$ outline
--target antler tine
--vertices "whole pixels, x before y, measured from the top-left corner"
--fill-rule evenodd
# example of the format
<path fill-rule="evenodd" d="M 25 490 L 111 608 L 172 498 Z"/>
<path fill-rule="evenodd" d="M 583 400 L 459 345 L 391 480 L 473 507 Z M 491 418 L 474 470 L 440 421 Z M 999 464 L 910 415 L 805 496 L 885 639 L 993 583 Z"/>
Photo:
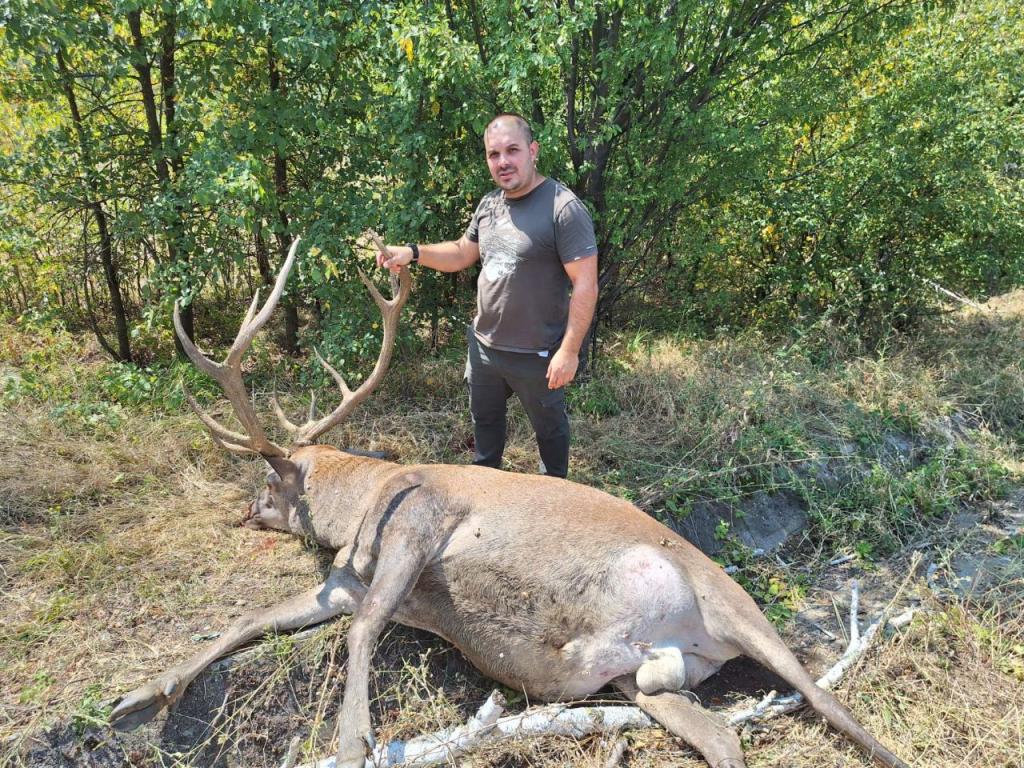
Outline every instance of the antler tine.
<path fill-rule="evenodd" d="M 288 456 L 288 451 L 268 439 L 261 427 L 242 378 L 241 361 L 257 333 L 270 317 L 282 293 L 295 258 L 300 239 L 295 238 L 270 295 L 259 314 L 255 314 L 258 303 L 258 294 L 253 300 L 224 362 L 218 364 L 205 356 L 184 332 L 180 318 L 179 303 L 174 304 L 174 326 L 185 353 L 198 368 L 218 382 L 231 405 L 246 434 L 237 433 L 225 427 L 203 411 L 187 391 L 186 395 L 193 410 L 211 432 L 215 441 L 230 451 L 238 453 L 257 453 L 264 456 Z"/>
<path fill-rule="evenodd" d="M 375 367 L 367 379 L 354 392 L 349 389 L 342 376 L 317 353 L 317 357 L 335 380 L 342 393 L 342 401 L 331 413 L 317 421 L 310 421 L 301 427 L 295 437 L 296 445 L 307 445 L 345 419 L 357 405 L 379 386 L 389 366 L 396 336 L 399 316 L 411 290 L 411 276 L 407 267 L 402 267 L 399 274 L 397 290 L 393 287 L 392 299 L 385 299 L 369 279 L 359 270 L 360 277 L 372 295 L 382 314 L 383 324 L 383 335 L 380 352 Z M 378 250 L 385 250 L 384 244 L 375 233 L 369 232 Z"/>
<path fill-rule="evenodd" d="M 239 328 L 239 333 L 251 323 L 253 318 L 256 313 L 259 302 L 260 291 L 257 287 L 246 314 Z M 236 338 L 232 346 L 238 343 L 238 334 L 236 334 Z"/>
<path fill-rule="evenodd" d="M 271 404 L 275 414 L 281 426 L 290 434 L 294 435 L 299 431 L 300 427 L 289 420 L 283 409 L 280 405 L 275 391 L 271 398 Z"/>
<path fill-rule="evenodd" d="M 250 441 L 248 436 L 233 431 L 223 426 L 202 409 L 183 383 L 182 389 L 187 402 L 195 414 L 211 432 L 211 436 L 215 443 L 234 453 L 250 454 L 258 452 L 253 448 L 247 445 Z"/>
<path fill-rule="evenodd" d="M 204 355 L 183 330 L 180 315 L 180 302 L 176 300 L 173 312 L 173 321 L 176 332 L 183 349 L 192 362 L 202 371 L 219 383 L 227 394 L 228 384 L 224 378 L 231 373 L 224 365 L 214 362 Z M 214 437 L 215 442 L 234 452 L 258 452 L 255 447 L 248 447 L 249 438 L 225 427 L 204 411 L 183 384 L 182 388 L 187 401 L 192 409 Z M 228 443 L 235 444 L 239 451 L 228 447 Z M 240 421 L 248 428 L 246 420 L 240 417 Z M 229 394 L 229 400 L 235 405 Z"/>
<path fill-rule="evenodd" d="M 351 396 L 351 391 L 341 374 L 326 361 L 321 355 L 318 350 L 314 348 L 314 352 L 319 362 L 333 378 L 341 391 L 343 398 Z M 310 420 L 312 422 L 312 411 Z"/>
<path fill-rule="evenodd" d="M 406 301 L 411 288 L 411 279 L 407 268 L 403 267 L 398 277 L 391 273 L 392 300 L 385 300 L 376 287 L 366 276 L 360 268 L 358 272 L 361 280 L 367 287 L 381 311 L 385 313 L 385 306 L 393 311 L 396 304 L 399 312 Z M 386 252 L 386 246 L 378 235 L 371 230 L 368 233 L 378 250 Z"/>
<path fill-rule="evenodd" d="M 226 362 L 230 365 L 239 362 L 251 344 L 257 333 L 270 318 L 281 296 L 293 265 L 301 238 L 297 236 L 293 241 L 285 261 L 279 273 L 274 286 L 259 314 L 253 317 L 258 298 L 258 293 L 254 298 L 246 317 L 242 324 L 229 352 Z"/>
<path fill-rule="evenodd" d="M 176 333 L 183 350 L 193 363 L 202 371 L 212 378 L 218 379 L 220 366 L 205 356 L 188 336 L 183 327 L 180 316 L 180 301 L 176 299 L 173 310 L 173 322 Z"/>
<path fill-rule="evenodd" d="M 389 301 L 385 299 L 376 286 L 366 275 L 361 268 L 357 268 L 357 274 L 364 286 L 367 288 L 378 307 L 383 311 L 389 306 Z"/>

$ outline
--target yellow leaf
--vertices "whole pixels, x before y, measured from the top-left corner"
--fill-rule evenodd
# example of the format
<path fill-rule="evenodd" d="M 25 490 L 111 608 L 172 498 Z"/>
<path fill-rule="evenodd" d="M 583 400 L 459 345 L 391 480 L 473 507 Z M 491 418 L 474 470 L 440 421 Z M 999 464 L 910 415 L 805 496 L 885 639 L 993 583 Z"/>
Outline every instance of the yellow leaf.
<path fill-rule="evenodd" d="M 400 46 L 405 53 L 409 63 L 412 63 L 414 58 L 414 50 L 413 41 L 409 38 L 402 38 L 399 43 Z"/>

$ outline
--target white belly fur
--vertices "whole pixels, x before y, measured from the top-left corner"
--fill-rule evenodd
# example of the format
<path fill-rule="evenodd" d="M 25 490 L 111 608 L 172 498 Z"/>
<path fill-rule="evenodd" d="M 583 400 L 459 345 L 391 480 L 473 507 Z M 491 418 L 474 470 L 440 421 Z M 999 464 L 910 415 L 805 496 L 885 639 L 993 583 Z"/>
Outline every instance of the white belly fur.
<path fill-rule="evenodd" d="M 705 632 L 696 597 L 673 563 L 655 548 L 641 545 L 625 553 L 615 569 L 619 576 L 604 603 L 609 609 L 607 621 L 599 633 L 573 639 L 562 647 L 560 655 L 572 669 L 562 694 L 570 697 L 591 694 L 618 676 L 637 674 L 638 687 L 646 692 L 692 688 L 717 671 L 725 661 L 737 655 L 735 650 L 709 637 Z"/>

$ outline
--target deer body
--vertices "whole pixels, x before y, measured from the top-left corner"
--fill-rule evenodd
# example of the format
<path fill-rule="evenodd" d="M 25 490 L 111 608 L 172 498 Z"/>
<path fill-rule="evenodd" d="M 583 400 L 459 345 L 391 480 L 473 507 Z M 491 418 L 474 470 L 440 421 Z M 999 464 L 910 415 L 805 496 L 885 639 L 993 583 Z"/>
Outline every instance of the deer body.
<path fill-rule="evenodd" d="M 183 338 L 181 342 L 195 362 L 223 385 L 247 434 L 234 433 L 200 412 L 217 441 L 234 451 L 259 453 L 272 467 L 265 490 L 250 506 L 244 522 L 248 527 L 276 529 L 309 538 L 338 553 L 324 583 L 277 605 L 244 616 L 200 652 L 123 698 L 110 717 L 117 728 L 130 728 L 148 720 L 179 698 L 187 686 L 211 661 L 262 634 L 307 626 L 344 613 L 352 614 L 346 684 L 338 724 L 338 767 L 363 768 L 368 744 L 373 742 L 368 699 L 369 667 L 374 645 L 388 620 L 431 631 L 455 644 L 480 671 L 537 700 L 576 699 L 613 684 L 658 721 L 698 750 L 714 768 L 741 768 L 745 765 L 737 734 L 678 692 L 696 685 L 741 653 L 763 664 L 803 693 L 810 705 L 884 766 L 905 768 L 905 764 L 865 731 L 831 693 L 818 688 L 744 590 L 691 544 L 628 502 L 566 480 L 508 473 L 482 467 L 447 465 L 404 466 L 309 443 L 344 417 L 377 384 L 386 369 L 398 314 L 409 288 L 407 271 L 390 302 L 370 288 L 383 313 L 385 342 L 374 373 L 353 393 L 330 366 L 344 399 L 330 416 L 297 428 L 277 412 L 299 446 L 286 451 L 265 438 L 241 382 L 240 359 L 279 297 L 295 254 L 296 240 L 265 308 L 257 316 L 255 300 L 224 364 L 212 363 Z"/>
<path fill-rule="evenodd" d="M 433 533 L 442 539 L 394 616 L 399 622 L 425 629 L 448 639 L 489 676 L 543 701 L 587 696 L 621 675 L 633 672 L 660 649 L 676 645 L 689 660 L 686 684 L 691 687 L 740 652 L 734 645 L 710 635 L 701 617 L 700 598 L 713 592 L 709 584 L 693 584 L 688 572 L 722 571 L 683 539 L 628 503 L 584 486 L 547 477 L 514 475 L 482 467 L 433 465 L 405 467 L 319 447 L 296 452 L 297 464 L 311 452 L 303 505 L 292 516 L 292 531 L 349 556 L 354 575 L 367 587 L 372 579 L 382 518 L 408 505 L 412 529 L 403 534 L 421 539 Z M 740 596 L 743 591 L 723 575 L 725 587 Z M 566 492 L 573 494 L 573 509 L 565 509 Z"/>

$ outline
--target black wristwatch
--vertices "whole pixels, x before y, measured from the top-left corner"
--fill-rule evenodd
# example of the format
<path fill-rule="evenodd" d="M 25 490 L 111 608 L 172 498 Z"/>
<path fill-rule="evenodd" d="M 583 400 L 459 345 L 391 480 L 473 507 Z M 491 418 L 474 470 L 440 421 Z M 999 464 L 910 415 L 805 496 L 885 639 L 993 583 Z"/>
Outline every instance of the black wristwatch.
<path fill-rule="evenodd" d="M 407 243 L 406 247 L 410 248 L 412 252 L 412 256 L 411 263 L 418 263 L 420 257 L 419 248 L 417 244 L 413 243 Z"/>

